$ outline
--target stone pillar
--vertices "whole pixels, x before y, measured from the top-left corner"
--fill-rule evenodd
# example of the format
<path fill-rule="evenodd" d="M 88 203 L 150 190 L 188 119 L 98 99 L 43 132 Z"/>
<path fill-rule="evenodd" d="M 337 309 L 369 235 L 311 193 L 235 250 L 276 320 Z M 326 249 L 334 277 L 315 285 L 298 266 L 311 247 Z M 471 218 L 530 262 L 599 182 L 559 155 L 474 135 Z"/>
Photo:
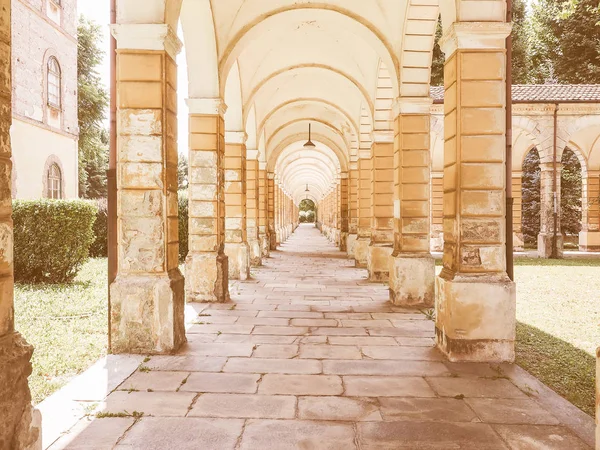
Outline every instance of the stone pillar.
<path fill-rule="evenodd" d="M 259 163 L 258 190 L 258 223 L 259 225 L 258 230 L 262 256 L 264 258 L 268 258 L 270 255 L 270 239 L 268 223 L 268 203 L 269 199 L 268 192 L 268 186 L 267 173 L 264 167 L 263 168 L 264 163 Z"/>
<path fill-rule="evenodd" d="M 505 153 L 506 135 L 505 112 L 505 83 L 506 63 L 505 40 L 511 29 L 510 23 L 456 23 L 446 32 L 443 47 L 446 56 L 445 73 L 445 128 L 444 211 L 444 269 L 436 281 L 436 338 L 438 347 L 453 361 L 480 361 L 497 362 L 514 360 L 516 288 L 506 274 L 505 182 Z"/>
<path fill-rule="evenodd" d="M 228 260 L 224 252 L 225 213 L 224 200 L 224 152 L 225 148 L 224 131 L 224 115 L 226 107 L 221 99 L 188 99 L 187 103 L 190 111 L 189 128 L 189 252 L 186 261 L 186 296 L 188 302 L 229 302 L 228 273 Z"/>
<path fill-rule="evenodd" d="M 340 205 L 339 203 L 340 211 L 340 251 L 347 253 L 347 242 L 349 231 L 349 182 L 348 173 L 342 173 L 340 181 Z"/>
<path fill-rule="evenodd" d="M 431 178 L 431 251 L 439 252 L 443 252 L 443 189 L 443 172 L 433 172 Z"/>
<path fill-rule="evenodd" d="M 243 132 L 225 132 L 225 149 L 224 166 L 225 180 L 225 253 L 228 257 L 229 279 L 246 280 L 250 277 L 250 252 L 247 239 L 246 218 L 246 148 L 245 143 L 248 136 Z"/>
<path fill-rule="evenodd" d="M 357 237 L 358 219 L 358 167 L 357 163 L 351 163 L 351 168 L 349 172 L 348 192 L 349 198 L 348 223 L 348 236 L 346 242 L 347 257 L 354 258 L 355 246 Z"/>
<path fill-rule="evenodd" d="M 394 172 L 393 166 L 394 154 L 393 132 L 376 132 L 372 149 L 372 195 L 371 240 L 368 251 L 367 266 L 370 281 L 389 281 L 389 258 L 393 251 L 394 233 L 393 194 Z"/>
<path fill-rule="evenodd" d="M 524 251 L 524 237 L 522 231 L 522 171 L 517 172 L 513 172 L 512 177 L 513 205 L 513 251 Z"/>
<path fill-rule="evenodd" d="M 277 250 L 277 246 L 278 242 L 277 239 L 276 218 L 275 214 L 276 202 L 276 192 L 277 192 L 274 174 L 268 172 L 267 177 L 268 199 L 268 216 L 267 218 L 270 242 L 270 250 L 274 251 Z"/>
<path fill-rule="evenodd" d="M 112 30 L 117 42 L 117 138 L 118 266 L 116 280 L 111 284 L 110 327 L 111 352 L 116 353 L 130 353 L 153 354 L 175 352 L 186 342 L 184 319 L 184 279 L 178 267 L 179 262 L 177 180 L 177 67 L 174 59 L 182 46 L 175 33 L 167 25 L 155 24 L 139 29 L 139 25 L 115 25 Z M 152 44 L 152 49 L 147 49 L 148 44 Z"/>
<path fill-rule="evenodd" d="M 20 450 L 25 449 L 41 449 L 41 417 L 39 412 L 32 407 L 28 378 L 32 371 L 30 360 L 34 350 L 14 328 L 13 281 L 13 234 L 11 192 L 12 185 L 11 176 L 12 167 L 11 158 L 10 129 L 12 121 L 11 50 L 11 0 L 0 0 L 0 60 L 3 68 L 0 72 L 0 170 L 2 174 L 0 178 L 0 333 L 0 448 Z"/>
<path fill-rule="evenodd" d="M 355 251 L 354 255 L 356 267 L 366 268 L 368 259 L 369 247 L 371 239 L 371 218 L 372 186 L 371 178 L 372 168 L 372 159 L 359 159 L 358 164 L 358 209 L 357 232 L 357 240 L 355 244 Z"/>
<path fill-rule="evenodd" d="M 431 99 L 413 98 L 415 99 L 400 99 L 398 104 L 400 113 L 395 123 L 394 194 L 394 250 L 390 260 L 390 300 L 397 305 L 406 306 L 433 307 L 435 297 L 435 261 L 430 252 L 430 169 L 431 165 L 430 148 L 430 115 Z"/>
<path fill-rule="evenodd" d="M 582 203 L 583 207 L 582 216 L 582 230 L 579 236 L 579 243 L 580 251 L 600 251 L 600 171 L 588 171 L 586 180 L 584 178 L 583 190 L 584 194 Z"/>
<path fill-rule="evenodd" d="M 246 171 L 246 219 L 247 237 L 250 254 L 250 264 L 253 266 L 262 266 L 262 255 L 261 244 L 259 238 L 259 171 L 258 150 L 247 150 Z"/>
<path fill-rule="evenodd" d="M 281 236 L 281 191 L 277 180 L 275 180 L 275 195 L 274 199 L 275 203 L 274 210 L 275 222 L 275 226 L 276 242 L 278 246 L 282 243 Z"/>
<path fill-rule="evenodd" d="M 541 188 L 540 233 L 538 236 L 538 256 L 541 258 L 550 258 L 552 254 L 554 237 L 554 217 L 555 207 L 557 212 L 556 233 L 556 246 L 557 250 L 556 257 L 563 258 L 563 237 L 561 231 L 560 219 L 561 189 L 561 183 L 562 163 L 556 162 L 556 175 L 554 171 L 554 163 L 540 163 L 541 174 L 540 175 Z M 556 177 L 556 193 L 554 193 L 554 177 Z"/>

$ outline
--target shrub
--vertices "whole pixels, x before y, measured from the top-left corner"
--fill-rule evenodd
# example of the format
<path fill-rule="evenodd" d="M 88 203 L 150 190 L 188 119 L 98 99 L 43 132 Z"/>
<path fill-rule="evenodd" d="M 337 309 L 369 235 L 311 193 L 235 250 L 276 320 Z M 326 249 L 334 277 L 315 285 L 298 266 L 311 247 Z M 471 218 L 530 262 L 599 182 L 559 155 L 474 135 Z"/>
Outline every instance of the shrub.
<path fill-rule="evenodd" d="M 72 281 L 83 264 L 88 258 L 90 246 L 94 240 L 93 227 L 98 207 L 92 202 L 80 200 L 36 200 L 30 201 L 14 200 L 13 205 L 14 235 L 14 261 L 15 281 L 60 283 Z"/>
<path fill-rule="evenodd" d="M 95 238 L 90 248 L 90 257 L 108 257 L 108 206 L 107 199 L 99 199 L 96 201 L 97 205 L 97 210 L 96 219 L 94 223 L 93 230 Z"/>
<path fill-rule="evenodd" d="M 188 221 L 189 217 L 188 210 L 188 192 L 184 190 L 185 191 L 179 191 L 178 196 L 179 224 L 179 253 L 180 261 L 184 262 L 188 254 L 189 249 L 188 242 Z"/>

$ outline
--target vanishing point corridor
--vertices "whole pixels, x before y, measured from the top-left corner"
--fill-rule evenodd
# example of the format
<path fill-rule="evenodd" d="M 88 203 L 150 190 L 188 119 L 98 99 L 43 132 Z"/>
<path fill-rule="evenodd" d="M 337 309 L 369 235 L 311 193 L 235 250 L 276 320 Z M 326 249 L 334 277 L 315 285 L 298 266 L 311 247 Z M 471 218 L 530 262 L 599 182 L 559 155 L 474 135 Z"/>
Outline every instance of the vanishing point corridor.
<path fill-rule="evenodd" d="M 142 365 L 107 398 L 101 415 L 83 419 L 71 432 L 63 437 L 51 449 L 200 449 L 204 450 L 251 449 L 444 449 L 563 449 L 576 450 L 589 448 L 545 408 L 505 377 L 501 368 L 487 364 L 455 364 L 447 362 L 434 346 L 434 323 L 423 312 L 391 306 L 386 285 L 366 281 L 366 270 L 358 269 L 311 225 L 304 224 L 260 268 L 254 269 L 250 281 L 231 284 L 232 302 L 223 304 L 191 304 L 196 313 L 188 317 L 187 345 L 177 355 L 146 358 Z"/>

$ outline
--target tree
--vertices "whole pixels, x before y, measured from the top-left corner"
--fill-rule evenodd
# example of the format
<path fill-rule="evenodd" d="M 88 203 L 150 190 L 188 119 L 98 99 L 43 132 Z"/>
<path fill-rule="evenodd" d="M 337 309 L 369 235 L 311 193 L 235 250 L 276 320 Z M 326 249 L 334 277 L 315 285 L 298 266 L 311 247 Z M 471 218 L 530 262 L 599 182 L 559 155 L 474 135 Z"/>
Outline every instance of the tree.
<path fill-rule="evenodd" d="M 104 54 L 100 47 L 102 38 L 100 26 L 82 16 L 79 21 L 78 32 L 78 104 L 79 126 L 79 186 L 80 196 L 84 198 L 93 198 L 106 197 L 106 170 L 108 166 L 108 135 L 103 124 L 108 103 L 108 94 L 101 81 L 97 68 L 102 62 Z"/>
<path fill-rule="evenodd" d="M 562 160 L 563 167 L 561 177 L 561 231 L 565 234 L 576 235 L 581 231 L 582 211 L 582 176 L 581 165 L 577 157 L 573 151 L 567 148 L 563 153 Z"/>
<path fill-rule="evenodd" d="M 536 83 L 552 82 L 578 84 L 595 84 L 600 83 L 600 4 L 598 0 L 538 0 L 533 6 L 533 15 L 531 23 L 531 49 L 532 67 L 536 68 L 534 75 Z"/>
<path fill-rule="evenodd" d="M 530 69 L 531 71 L 531 65 L 529 53 L 529 28 L 526 4 L 524 0 L 513 0 L 513 23 L 512 64 L 513 84 L 527 84 L 531 82 Z M 445 56 L 440 47 L 439 42 L 443 34 L 442 23 L 440 18 L 437 26 L 432 61 L 431 86 L 443 86 Z"/>
<path fill-rule="evenodd" d="M 541 195 L 541 178 L 540 159 L 538 151 L 534 148 L 527 154 L 523 163 L 522 182 L 522 230 L 525 244 L 533 245 L 537 242 L 537 237 L 540 231 Z"/>
<path fill-rule="evenodd" d="M 189 182 L 188 177 L 188 157 L 184 154 L 178 154 L 178 190 L 184 190 L 188 189 Z"/>

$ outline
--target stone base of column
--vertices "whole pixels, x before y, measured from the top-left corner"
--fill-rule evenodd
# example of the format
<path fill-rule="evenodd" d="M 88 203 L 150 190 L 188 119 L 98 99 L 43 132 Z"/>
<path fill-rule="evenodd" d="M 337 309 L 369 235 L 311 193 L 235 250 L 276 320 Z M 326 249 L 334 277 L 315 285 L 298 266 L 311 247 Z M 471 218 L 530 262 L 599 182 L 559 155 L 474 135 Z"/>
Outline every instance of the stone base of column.
<path fill-rule="evenodd" d="M 186 296 L 187 302 L 195 302 L 222 303 L 230 301 L 228 281 L 228 259 L 225 254 L 209 253 L 191 254 L 186 258 Z"/>
<path fill-rule="evenodd" d="M 119 276 L 110 287 L 111 301 L 110 313 L 111 317 L 111 352 L 115 354 L 129 353 L 134 354 L 168 354 L 176 351 L 186 342 L 184 313 L 185 305 L 185 282 L 180 270 L 176 269 L 166 273 L 159 273 L 155 275 L 129 275 Z"/>
<path fill-rule="evenodd" d="M 259 241 L 261 249 L 261 252 L 262 258 L 269 258 L 270 256 L 270 239 L 269 235 L 264 234 L 266 235 L 263 235 L 259 236 Z"/>
<path fill-rule="evenodd" d="M 524 251 L 524 245 L 523 234 L 514 232 L 513 235 L 513 251 Z"/>
<path fill-rule="evenodd" d="M 436 343 L 440 350 L 453 362 L 513 362 L 515 355 L 514 347 L 516 323 L 516 285 L 505 275 L 457 275 L 452 279 L 447 279 L 443 272 L 436 280 Z"/>
<path fill-rule="evenodd" d="M 228 258 L 228 269 L 229 279 L 245 281 L 250 277 L 250 250 L 247 243 L 226 243 L 225 246 L 224 251 Z"/>
<path fill-rule="evenodd" d="M 355 267 L 360 268 L 367 268 L 368 262 L 368 255 L 369 251 L 370 239 L 366 238 L 358 238 L 355 243 L 354 254 L 355 263 Z"/>
<path fill-rule="evenodd" d="M 592 232 L 586 232 L 582 231 L 579 235 L 579 247 L 580 251 L 591 252 L 600 252 L 600 232 L 596 231 Z"/>
<path fill-rule="evenodd" d="M 357 239 L 357 235 L 355 234 L 348 234 L 346 238 L 346 251 L 349 258 L 354 258 L 355 252 L 355 248 Z"/>
<path fill-rule="evenodd" d="M 554 237 L 553 234 L 548 234 L 540 233 L 538 236 L 538 256 L 541 258 L 550 258 L 552 254 L 553 242 Z M 557 241 L 557 258 L 563 258 L 563 245 L 564 243 L 562 234 L 558 233 L 556 237 Z"/>
<path fill-rule="evenodd" d="M 370 245 L 368 249 L 367 262 L 367 267 L 369 274 L 369 280 L 376 282 L 387 282 L 389 279 L 389 259 L 393 251 L 392 244 L 386 245 L 374 244 L 376 245 Z"/>
<path fill-rule="evenodd" d="M 346 232 L 340 232 L 340 240 L 339 247 L 341 252 L 347 253 L 347 245 L 348 233 Z"/>
<path fill-rule="evenodd" d="M 276 231 L 273 231 L 269 236 L 269 240 L 270 250 L 272 251 L 276 251 L 278 243 Z"/>
<path fill-rule="evenodd" d="M 391 256 L 389 260 L 389 271 L 390 300 L 394 305 L 403 306 L 429 308 L 433 307 L 435 302 L 435 260 L 431 255 L 415 254 L 401 254 L 398 256 Z"/>
<path fill-rule="evenodd" d="M 262 266 L 262 255 L 261 242 L 257 239 L 255 240 L 251 240 L 248 242 L 250 253 L 250 266 L 257 267 Z"/>
<path fill-rule="evenodd" d="M 37 450 L 42 448 L 41 435 L 41 413 L 32 407 L 30 390 L 28 384 L 28 378 L 32 372 L 32 367 L 30 361 L 34 348 L 18 333 L 14 332 L 0 338 L 0 418 L 0 448 L 23 450 Z"/>

